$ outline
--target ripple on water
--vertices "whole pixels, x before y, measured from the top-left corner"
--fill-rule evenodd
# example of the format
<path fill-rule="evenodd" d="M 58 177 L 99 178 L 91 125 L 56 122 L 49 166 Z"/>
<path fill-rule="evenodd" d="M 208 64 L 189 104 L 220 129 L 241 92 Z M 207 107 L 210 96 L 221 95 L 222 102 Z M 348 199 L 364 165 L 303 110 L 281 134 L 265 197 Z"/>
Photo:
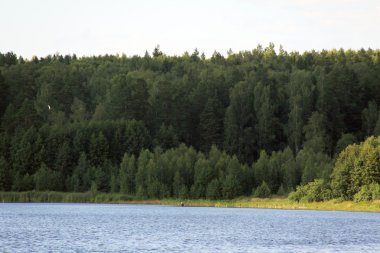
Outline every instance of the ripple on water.
<path fill-rule="evenodd" d="M 185 208 L 162 206 L 132 205 L 44 204 L 0 204 L 0 252 L 142 252 L 267 252 L 272 253 L 305 252 L 380 252 L 380 214 L 370 213 L 328 212 L 250 209 L 204 208 Z"/>

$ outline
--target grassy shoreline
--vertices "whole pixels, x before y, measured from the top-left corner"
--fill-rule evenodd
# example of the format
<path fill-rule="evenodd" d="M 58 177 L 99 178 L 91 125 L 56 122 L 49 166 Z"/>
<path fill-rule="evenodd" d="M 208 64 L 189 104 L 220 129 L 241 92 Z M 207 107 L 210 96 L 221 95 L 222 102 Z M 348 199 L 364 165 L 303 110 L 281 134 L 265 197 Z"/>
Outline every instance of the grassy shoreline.
<path fill-rule="evenodd" d="M 0 201 L 3 203 L 31 202 L 32 203 L 99 203 L 122 204 L 146 204 L 169 205 L 179 205 L 183 202 L 185 206 L 204 207 L 220 207 L 243 208 L 263 208 L 278 209 L 301 210 L 319 210 L 342 211 L 380 212 L 380 201 L 365 202 L 341 201 L 334 200 L 323 202 L 303 203 L 291 202 L 285 198 L 277 198 L 263 199 L 244 197 L 231 200 L 203 200 L 205 199 L 193 200 L 165 199 L 160 200 L 154 199 L 140 199 L 136 197 L 122 194 L 104 193 L 93 194 L 89 192 L 83 193 L 49 192 L 43 192 L 29 191 L 27 192 L 0 192 Z"/>

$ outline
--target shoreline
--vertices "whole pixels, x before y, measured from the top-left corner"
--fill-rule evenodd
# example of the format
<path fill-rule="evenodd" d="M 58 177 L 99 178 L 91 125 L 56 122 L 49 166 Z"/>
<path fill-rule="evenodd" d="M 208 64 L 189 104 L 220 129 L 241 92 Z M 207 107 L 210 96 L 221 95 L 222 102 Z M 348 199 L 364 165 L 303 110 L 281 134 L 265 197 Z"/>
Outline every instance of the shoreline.
<path fill-rule="evenodd" d="M 134 196 L 112 193 L 103 193 L 93 194 L 89 192 L 81 193 L 57 192 L 43 192 L 30 191 L 26 192 L 0 192 L 0 199 L 1 203 L 82 203 L 115 204 L 141 204 L 160 205 L 181 206 L 181 202 L 186 207 L 208 207 L 231 208 L 249 208 L 272 209 L 299 210 L 341 211 L 362 212 L 380 212 L 380 200 L 368 202 L 360 202 L 332 200 L 323 202 L 299 203 L 295 202 L 291 202 L 286 198 L 270 198 L 264 199 L 248 197 L 242 197 L 230 200 L 216 200 L 194 199 L 140 199 Z"/>

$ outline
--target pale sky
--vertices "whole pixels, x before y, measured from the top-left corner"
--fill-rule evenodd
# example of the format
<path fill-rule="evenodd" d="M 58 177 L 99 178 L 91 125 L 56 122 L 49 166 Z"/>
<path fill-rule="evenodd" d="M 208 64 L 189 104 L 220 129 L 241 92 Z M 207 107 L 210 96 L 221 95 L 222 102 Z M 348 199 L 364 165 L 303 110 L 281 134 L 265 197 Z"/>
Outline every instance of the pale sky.
<path fill-rule="evenodd" d="M 234 52 L 254 49 L 259 43 L 266 47 L 269 42 L 274 42 L 277 48 L 281 45 L 288 51 L 298 51 L 340 48 L 348 49 L 373 48 L 380 49 L 380 0 L 218 0 L 191 0 L 186 1 L 176 0 L 59 0 L 0 0 L 0 52 L 12 51 L 18 55 L 29 58 L 33 56 L 45 56 L 53 53 L 87 55 L 111 54 L 142 55 L 147 51 L 151 53 L 156 45 L 160 45 L 162 51 L 169 55 L 181 55 L 186 51 L 193 52 L 195 48 L 209 56 L 215 50 L 225 55 L 230 47 Z"/>

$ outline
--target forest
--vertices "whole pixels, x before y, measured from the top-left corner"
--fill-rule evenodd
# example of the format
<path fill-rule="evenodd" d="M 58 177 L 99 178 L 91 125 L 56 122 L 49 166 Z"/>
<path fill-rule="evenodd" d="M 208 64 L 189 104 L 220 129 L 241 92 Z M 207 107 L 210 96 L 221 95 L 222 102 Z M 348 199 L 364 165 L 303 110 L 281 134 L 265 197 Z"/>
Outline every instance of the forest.
<path fill-rule="evenodd" d="M 57 54 L 39 58 L 24 59 L 12 52 L 0 53 L 0 191 L 44 191 L 85 192 L 94 189 L 100 192 L 122 193 L 147 198 L 184 198 L 231 199 L 240 196 L 266 197 L 275 194 L 284 196 L 291 192 L 290 197 L 298 202 L 303 198 L 313 201 L 335 198 L 351 199 L 360 198 L 357 194 L 366 190 L 380 193 L 380 139 L 372 136 L 380 136 L 380 50 L 365 49 L 357 50 L 329 50 L 300 52 L 287 52 L 280 46 L 278 50 L 272 43 L 265 47 L 258 45 L 254 50 L 235 53 L 229 50 L 225 56 L 217 52 L 208 58 L 196 49 L 192 53 L 186 52 L 181 56 L 168 56 L 157 46 L 152 53 L 146 52 L 144 56 L 109 55 L 81 57 Z"/>

